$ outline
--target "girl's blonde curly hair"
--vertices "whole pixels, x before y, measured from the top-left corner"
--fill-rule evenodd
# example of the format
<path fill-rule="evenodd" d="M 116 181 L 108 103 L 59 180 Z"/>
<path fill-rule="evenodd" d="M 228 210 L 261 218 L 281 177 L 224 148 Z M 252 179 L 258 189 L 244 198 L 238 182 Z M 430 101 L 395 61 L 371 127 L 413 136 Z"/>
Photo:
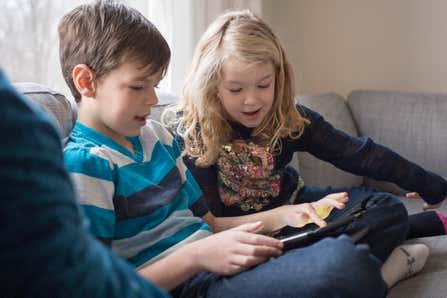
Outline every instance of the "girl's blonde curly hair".
<path fill-rule="evenodd" d="M 196 48 L 190 71 L 183 86 L 182 99 L 176 106 L 167 110 L 162 117 L 164 123 L 176 128 L 176 132 L 183 137 L 185 148 L 184 153 L 195 159 L 196 165 L 204 167 L 214 164 L 218 157 L 221 146 L 230 141 L 235 137 L 227 115 L 217 95 L 218 85 L 220 83 L 222 66 L 229 57 L 233 57 L 245 63 L 270 63 L 274 66 L 276 82 L 275 87 L 275 96 L 270 113 L 265 116 L 260 125 L 253 130 L 252 137 L 258 144 L 268 145 L 276 152 L 281 149 L 281 138 L 288 136 L 295 139 L 301 135 L 308 120 L 301 116 L 295 106 L 295 92 L 293 71 L 287 59 L 283 48 L 267 23 L 249 11 L 232 11 L 224 14 L 217 18 L 208 28 L 201 38 Z"/>

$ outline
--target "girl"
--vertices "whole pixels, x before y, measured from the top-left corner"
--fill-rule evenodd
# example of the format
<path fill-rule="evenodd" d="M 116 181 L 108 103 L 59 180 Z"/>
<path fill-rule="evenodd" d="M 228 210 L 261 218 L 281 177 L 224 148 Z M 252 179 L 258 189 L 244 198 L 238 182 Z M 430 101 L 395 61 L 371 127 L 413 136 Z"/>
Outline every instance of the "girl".
<path fill-rule="evenodd" d="M 423 196 L 428 208 L 438 208 L 447 193 L 447 182 L 439 176 L 427 171 L 368 138 L 356 138 L 334 128 L 317 113 L 305 107 L 295 103 L 294 79 L 292 69 L 276 36 L 265 22 L 247 11 L 226 13 L 211 24 L 200 40 L 193 59 L 191 71 L 184 86 L 182 101 L 173 110 L 178 118 L 169 120 L 165 113 L 164 122 L 175 126 L 176 137 L 184 147 L 185 161 L 201 187 L 210 209 L 216 216 L 231 216 L 247 214 L 276 208 L 283 205 L 314 202 L 330 193 L 347 191 L 349 199 L 344 209 L 331 211 L 328 222 L 362 204 L 368 209 L 366 213 L 347 230 L 355 231 L 366 225 L 371 229 L 363 241 L 370 245 L 372 253 L 383 261 L 390 255 L 391 251 L 407 238 L 435 234 L 446 234 L 440 216 L 433 212 L 410 217 L 410 232 L 402 236 L 396 232 L 409 222 L 406 211 L 398 198 L 388 193 L 378 192 L 365 188 L 336 189 L 303 185 L 298 172 L 287 165 L 296 151 L 306 151 L 351 173 L 394 182 L 403 188 L 415 191 L 406 196 L 412 197 Z M 398 277 L 387 284 L 392 285 L 408 269 L 414 272 L 421 269 L 428 254 L 428 248 L 422 245 L 398 247 L 403 259 L 406 253 L 415 254 L 420 262 L 417 269 L 400 267 Z M 433 223 L 429 230 L 420 230 L 424 225 L 421 220 L 428 215 Z M 395 265 L 383 267 L 398 269 Z"/>

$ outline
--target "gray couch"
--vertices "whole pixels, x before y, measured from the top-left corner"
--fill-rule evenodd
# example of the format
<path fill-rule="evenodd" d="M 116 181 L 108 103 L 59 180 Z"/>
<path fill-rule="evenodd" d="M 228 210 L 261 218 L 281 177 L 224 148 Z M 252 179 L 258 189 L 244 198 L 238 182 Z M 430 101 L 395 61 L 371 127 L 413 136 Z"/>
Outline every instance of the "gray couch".
<path fill-rule="evenodd" d="M 336 94 L 327 94 L 319 96 L 300 96 L 298 101 L 319 112 L 336 127 L 355 135 L 371 136 L 376 141 L 388 146 L 405 157 L 447 178 L 447 95 L 373 91 L 354 91 L 346 99 Z M 416 276 L 401 282 L 390 291 L 389 298 L 408 297 L 420 297 L 443 298 L 447 297 L 447 251 L 447 237 L 433 237 L 415 240 L 429 245 L 431 252 L 427 265 L 421 273 Z M 299 169 L 306 183 L 316 185 L 349 186 L 368 185 L 401 194 L 405 192 L 393 185 L 349 174 L 339 170 L 328 164 L 318 160 L 306 153 L 300 153 L 294 162 Z M 59 93 L 37 84 L 27 83 L 20 83 L 15 86 L 23 93 L 47 110 L 60 130 L 62 138 L 66 138 L 73 126 L 76 116 L 75 104 Z M 175 100 L 175 96 L 167 94 L 159 94 L 160 100 L 158 106 L 153 108 L 152 117 L 158 119 L 165 106 Z M 419 212 L 422 202 L 402 198 L 410 213 Z M 445 204 L 441 210 L 447 212 Z"/>
<path fill-rule="evenodd" d="M 430 94 L 382 91 L 352 91 L 346 99 L 336 94 L 327 94 L 319 96 L 299 96 L 299 102 L 319 112 L 336 127 L 357 136 L 370 136 L 376 141 L 389 147 L 408 159 L 447 178 L 447 94 Z M 447 236 L 423 238 L 412 241 L 425 243 L 430 247 L 431 253 L 426 266 L 420 274 L 397 284 L 389 293 L 390 298 L 412 297 L 437 298 L 447 298 Z M 405 191 L 392 184 L 352 175 L 337 169 L 331 165 L 321 161 L 306 153 L 298 154 L 299 168 L 306 184 L 315 185 L 354 186 L 366 185 L 403 195 Z M 401 198 L 410 213 L 420 212 L 422 205 L 421 201 Z M 440 210 L 447 213 L 447 207 L 445 202 Z"/>

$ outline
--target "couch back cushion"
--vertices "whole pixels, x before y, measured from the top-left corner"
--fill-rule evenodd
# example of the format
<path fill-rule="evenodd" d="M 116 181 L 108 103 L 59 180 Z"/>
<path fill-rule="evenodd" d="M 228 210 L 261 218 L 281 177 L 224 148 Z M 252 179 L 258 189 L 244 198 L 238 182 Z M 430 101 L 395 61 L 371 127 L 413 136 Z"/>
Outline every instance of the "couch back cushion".
<path fill-rule="evenodd" d="M 163 91 L 159 91 L 157 90 L 158 103 L 151 108 L 151 113 L 150 118 L 159 122 L 162 114 L 165 108 L 179 101 L 181 99 L 175 94 Z"/>
<path fill-rule="evenodd" d="M 58 92 L 46 86 L 40 84 L 27 82 L 25 83 L 15 83 L 14 85 L 17 90 L 26 96 L 32 101 L 37 104 L 45 110 L 55 122 L 57 128 L 61 134 L 63 141 L 67 138 L 75 123 L 77 118 L 77 106 L 73 99 L 69 98 Z M 159 103 L 152 107 L 150 118 L 160 122 L 160 116 L 163 111 L 168 105 L 178 101 L 178 97 L 173 94 L 161 91 L 157 93 Z"/>
<path fill-rule="evenodd" d="M 76 107 L 74 100 L 69 99 L 60 93 L 40 84 L 32 83 L 15 83 L 14 85 L 17 90 L 26 96 L 31 100 L 47 111 L 50 116 L 54 121 L 61 135 L 62 139 L 66 139 L 71 131 L 77 118 Z"/>
<path fill-rule="evenodd" d="M 357 90 L 350 93 L 348 97 L 348 103 L 358 127 L 360 135 L 369 136 L 377 142 L 390 148 L 409 160 L 413 161 L 425 168 L 441 175 L 447 179 L 447 94 L 438 94 L 416 93 L 389 91 L 379 91 Z M 378 187 L 387 191 L 398 192 L 403 191 L 393 184 L 375 181 L 371 179 L 366 179 L 365 184 L 371 186 Z"/>
<path fill-rule="evenodd" d="M 347 187 L 360 186 L 363 182 L 363 177 L 357 176 L 338 169 L 330 164 L 320 160 L 309 154 L 304 152 L 298 153 L 299 167 L 300 172 L 304 180 L 305 184 L 309 185 Z M 347 106 L 344 98 L 338 94 L 332 93 L 327 94 L 312 96 L 298 96 L 298 102 L 321 114 L 323 117 L 335 127 L 352 135 L 359 136 L 350 111 Z"/>

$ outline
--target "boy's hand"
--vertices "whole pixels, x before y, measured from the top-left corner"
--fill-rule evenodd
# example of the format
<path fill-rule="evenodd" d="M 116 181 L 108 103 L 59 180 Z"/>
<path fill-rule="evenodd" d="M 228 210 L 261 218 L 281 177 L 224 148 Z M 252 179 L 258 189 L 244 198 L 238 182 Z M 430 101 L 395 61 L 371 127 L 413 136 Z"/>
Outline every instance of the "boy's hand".
<path fill-rule="evenodd" d="M 333 208 L 342 209 L 345 207 L 344 203 L 348 201 L 348 196 L 346 192 L 341 193 L 334 193 L 328 195 L 316 202 L 293 205 L 284 206 L 279 208 L 283 208 L 282 212 L 282 218 L 286 221 L 285 224 L 294 227 L 301 227 L 305 225 L 310 223 L 314 223 L 321 227 L 326 226 L 326 223 L 323 219 L 327 217 Z"/>
<path fill-rule="evenodd" d="M 422 206 L 423 211 L 426 211 L 432 209 L 437 209 L 441 207 L 442 203 L 442 200 L 440 203 L 434 204 L 429 204 L 424 202 L 423 207 Z M 421 199 L 423 198 L 419 195 L 420 194 L 416 192 L 406 193 L 406 198 L 413 199 Z"/>
<path fill-rule="evenodd" d="M 222 232 L 213 235 L 195 242 L 191 244 L 193 248 L 194 261 L 200 266 L 201 271 L 207 271 L 223 275 L 233 275 L 256 265 L 264 262 L 273 256 L 281 256 L 283 244 L 277 239 L 255 233 L 263 229 L 263 222 L 256 222 L 242 225 L 232 229 Z"/>

